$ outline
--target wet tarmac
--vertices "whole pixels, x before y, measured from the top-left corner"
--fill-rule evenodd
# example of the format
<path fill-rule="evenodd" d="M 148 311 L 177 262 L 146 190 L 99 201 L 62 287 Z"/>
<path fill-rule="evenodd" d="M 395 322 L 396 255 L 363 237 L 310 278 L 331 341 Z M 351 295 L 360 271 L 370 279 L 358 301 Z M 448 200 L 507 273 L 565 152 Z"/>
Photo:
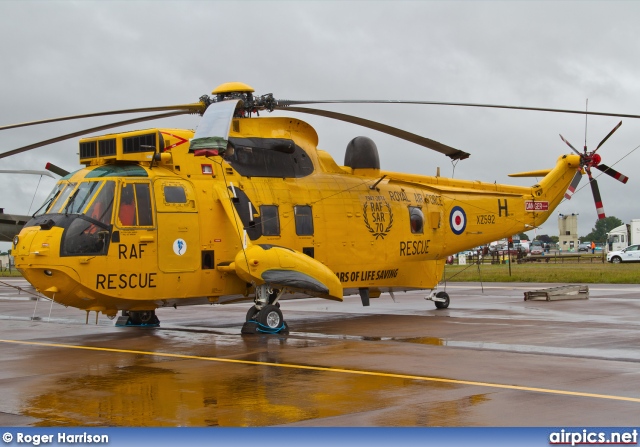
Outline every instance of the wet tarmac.
<path fill-rule="evenodd" d="M 424 292 L 395 293 L 396 303 L 386 293 L 363 309 L 359 297 L 348 297 L 343 304 L 319 299 L 284 301 L 281 308 L 292 332 L 288 335 L 240 335 L 249 303 L 158 310 L 160 328 L 120 328 L 102 315 L 95 325 L 95 313 L 85 325 L 86 313 L 32 297 L 29 285 L 22 279 L 0 277 L 0 426 L 453 426 L 635 426 L 640 416 L 640 285 L 590 285 L 589 300 L 523 301 L 524 292 L 556 285 L 484 283 L 484 293 L 478 283 L 448 283 L 451 305 L 447 310 L 436 310 L 432 302 L 423 300 Z"/>

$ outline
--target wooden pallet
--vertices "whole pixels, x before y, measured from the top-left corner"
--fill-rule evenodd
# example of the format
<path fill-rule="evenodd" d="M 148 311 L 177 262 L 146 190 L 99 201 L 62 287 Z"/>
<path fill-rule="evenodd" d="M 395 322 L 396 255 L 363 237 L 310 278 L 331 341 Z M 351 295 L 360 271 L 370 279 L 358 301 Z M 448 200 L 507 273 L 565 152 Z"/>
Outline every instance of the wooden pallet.
<path fill-rule="evenodd" d="M 568 285 L 566 286 L 562 286 L 526 292 L 524 294 L 524 300 L 543 300 L 547 301 L 558 300 L 581 299 L 589 299 L 589 288 L 585 285 Z"/>

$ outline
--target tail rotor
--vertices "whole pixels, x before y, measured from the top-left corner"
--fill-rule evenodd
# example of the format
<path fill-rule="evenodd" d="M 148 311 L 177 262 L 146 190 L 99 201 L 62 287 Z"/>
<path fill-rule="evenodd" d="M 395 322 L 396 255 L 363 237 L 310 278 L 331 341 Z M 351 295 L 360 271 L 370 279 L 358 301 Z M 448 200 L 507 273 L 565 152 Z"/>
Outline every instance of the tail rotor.
<path fill-rule="evenodd" d="M 598 185 L 591 172 L 591 168 L 597 169 L 611 177 L 625 184 L 626 184 L 629 178 L 610 167 L 601 163 L 601 156 L 595 152 L 600 148 L 622 124 L 620 121 L 604 138 L 593 151 L 589 152 L 585 143 L 583 154 L 574 148 L 561 134 L 560 137 L 576 154 L 580 155 L 580 166 L 586 173 L 589 179 L 590 184 L 599 220 L 606 217 Z M 582 172 L 578 169 L 565 195 L 565 199 L 570 199 L 575 192 L 582 177 Z"/>

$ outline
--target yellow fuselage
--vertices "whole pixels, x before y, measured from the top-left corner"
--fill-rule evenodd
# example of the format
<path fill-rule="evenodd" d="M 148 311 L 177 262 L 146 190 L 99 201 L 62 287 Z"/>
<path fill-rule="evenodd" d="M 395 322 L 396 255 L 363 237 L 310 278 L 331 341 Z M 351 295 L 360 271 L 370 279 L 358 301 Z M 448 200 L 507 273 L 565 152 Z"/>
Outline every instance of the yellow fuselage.
<path fill-rule="evenodd" d="M 119 310 L 148 310 L 164 306 L 227 302 L 246 298 L 268 270 L 300 270 L 328 285 L 329 293 L 316 295 L 334 299 L 367 287 L 373 296 L 385 291 L 434 288 L 442 278 L 446 256 L 540 226 L 560 202 L 581 161 L 577 155 L 560 156 L 555 168 L 536 186 L 522 187 L 338 166 L 326 152 L 317 149 L 317 134 L 307 123 L 289 118 L 233 119 L 229 138 L 271 138 L 292 140 L 304 153 L 313 171 L 294 177 L 243 175 L 223 156 L 197 157 L 187 151 L 193 131 L 169 129 L 151 130 L 162 136 L 163 142 L 155 162 L 149 162 L 154 154 L 123 155 L 116 159 L 98 154 L 91 160 L 81 160 L 88 166 L 60 180 L 61 185 L 103 182 L 94 189 L 110 187 L 122 192 L 130 184 L 136 191 L 149 190 L 150 221 L 139 215 L 137 226 L 121 222 L 117 210 L 123 205 L 121 196 L 116 193 L 103 252 L 98 254 L 64 246 L 71 243 L 73 225 L 70 217 L 64 217 L 64 203 L 53 203 L 50 208 L 62 226 L 42 224 L 48 214 L 22 229 L 14 251 L 16 266 L 38 290 L 62 304 L 113 315 Z M 267 250 L 270 245 L 292 249 L 290 258 Z M 120 152 L 123 133 L 94 139 L 116 139 Z M 169 192 L 184 191 L 184 197 L 175 201 Z M 268 248 L 255 256 L 256 244 Z M 91 209 L 93 201 L 88 201 L 84 210 Z M 334 277 L 323 280 L 328 271 Z"/>

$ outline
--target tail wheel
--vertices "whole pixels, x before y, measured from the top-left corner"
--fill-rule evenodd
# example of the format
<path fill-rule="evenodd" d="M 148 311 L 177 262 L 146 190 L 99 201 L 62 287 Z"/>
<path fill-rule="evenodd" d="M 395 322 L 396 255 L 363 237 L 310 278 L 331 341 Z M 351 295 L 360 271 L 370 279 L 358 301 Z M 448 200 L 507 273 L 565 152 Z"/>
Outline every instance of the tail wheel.
<path fill-rule="evenodd" d="M 437 298 L 444 298 L 445 300 L 444 302 L 438 301 L 434 301 L 435 305 L 437 309 L 445 309 L 449 307 L 450 302 L 449 295 L 445 292 L 438 292 L 436 295 Z"/>
<path fill-rule="evenodd" d="M 262 308 L 254 318 L 259 323 L 272 329 L 276 329 L 282 326 L 284 321 L 282 313 L 278 307 L 273 305 L 267 305 Z"/>

